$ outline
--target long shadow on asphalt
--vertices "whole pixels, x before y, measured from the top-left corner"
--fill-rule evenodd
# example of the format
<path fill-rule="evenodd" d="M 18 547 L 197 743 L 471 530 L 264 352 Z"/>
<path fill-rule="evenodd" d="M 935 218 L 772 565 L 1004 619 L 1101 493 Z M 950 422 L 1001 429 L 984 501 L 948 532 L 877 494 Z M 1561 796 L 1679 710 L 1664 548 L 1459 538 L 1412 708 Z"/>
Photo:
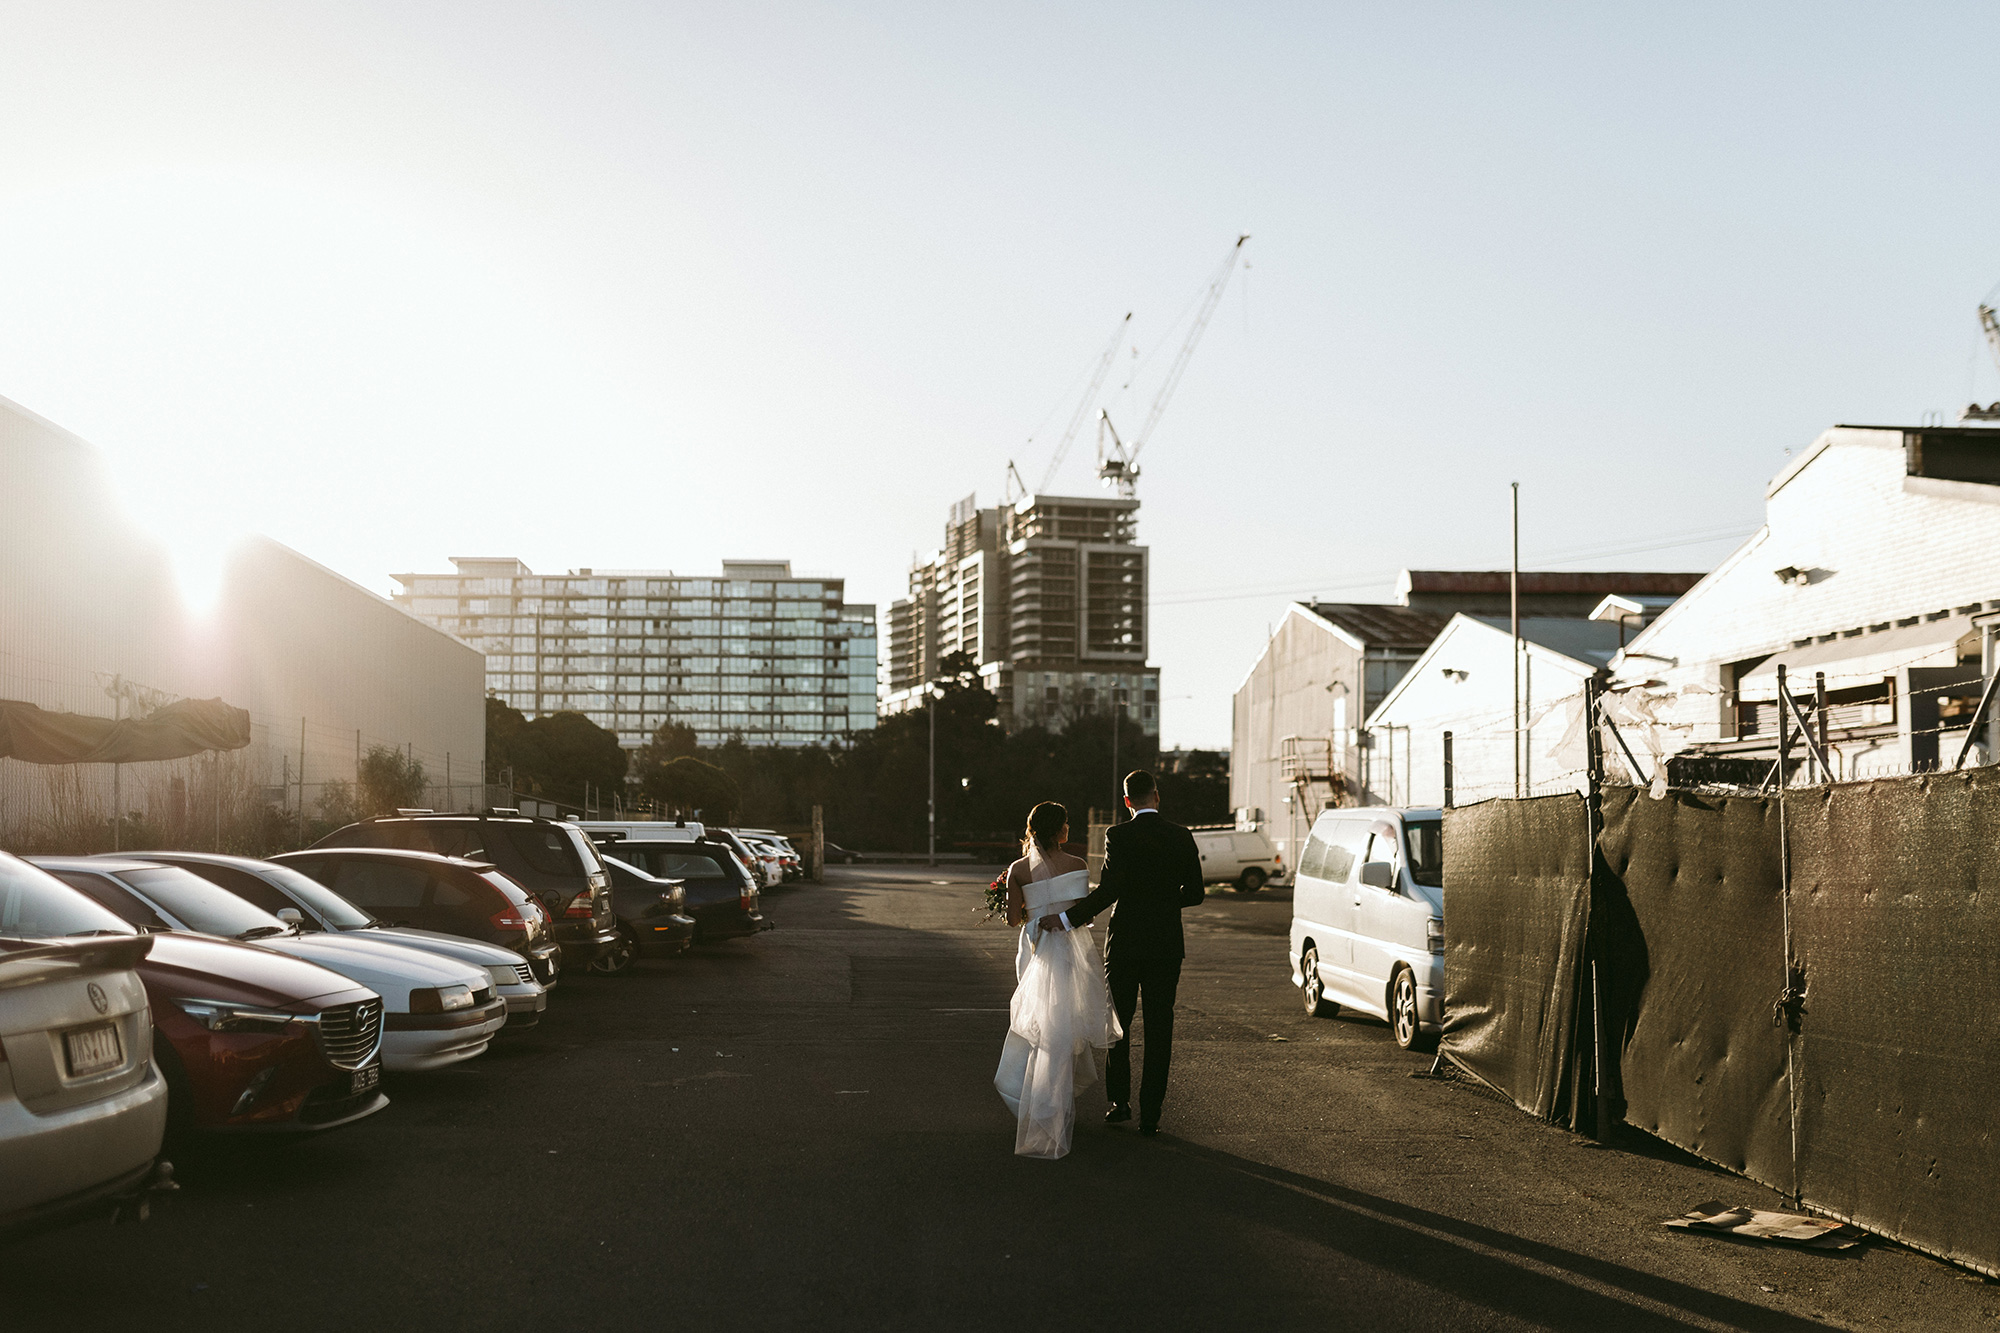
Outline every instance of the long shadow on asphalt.
<path fill-rule="evenodd" d="M 1562 1273 L 1709 1321 L 1760 1333 L 1802 1333 L 1833 1328 L 1816 1320 L 1759 1306 L 1629 1267 L 1163 1135 L 1156 1143 L 1199 1169 L 1175 1189 L 1254 1221 L 1501 1313 L 1541 1324 L 1582 1329 L 1675 1329 L 1695 1326 L 1655 1310 L 1563 1279 Z M 1540 1272 L 1500 1256 L 1510 1256 L 1556 1272 Z"/>

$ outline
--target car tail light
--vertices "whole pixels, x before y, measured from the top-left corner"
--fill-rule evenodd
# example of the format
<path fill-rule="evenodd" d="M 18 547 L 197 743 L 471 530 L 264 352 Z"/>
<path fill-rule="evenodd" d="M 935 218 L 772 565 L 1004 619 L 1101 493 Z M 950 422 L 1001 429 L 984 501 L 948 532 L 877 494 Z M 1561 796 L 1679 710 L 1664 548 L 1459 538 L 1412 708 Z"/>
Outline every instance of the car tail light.
<path fill-rule="evenodd" d="M 585 891 L 572 899 L 565 912 L 565 917 L 571 919 L 592 919 L 596 914 L 592 893 Z"/>
<path fill-rule="evenodd" d="M 534 917 L 528 916 L 528 909 L 509 903 L 487 919 L 497 931 L 527 931 L 534 926 Z"/>

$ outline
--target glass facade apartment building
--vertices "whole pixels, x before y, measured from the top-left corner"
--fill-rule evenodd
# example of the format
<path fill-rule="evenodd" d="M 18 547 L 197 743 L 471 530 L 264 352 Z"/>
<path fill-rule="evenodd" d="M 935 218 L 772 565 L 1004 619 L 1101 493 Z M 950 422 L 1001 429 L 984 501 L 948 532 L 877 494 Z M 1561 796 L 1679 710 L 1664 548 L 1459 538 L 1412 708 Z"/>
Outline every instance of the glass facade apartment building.
<path fill-rule="evenodd" d="M 735 736 L 752 746 L 834 745 L 875 726 L 877 681 L 875 607 L 845 602 L 843 579 L 794 575 L 788 562 L 723 562 L 721 576 L 689 576 L 666 571 L 577 569 L 561 575 L 536 575 L 519 559 L 454 557 L 455 574 L 397 574 L 403 589 L 393 599 L 416 616 L 465 640 L 485 653 L 487 692 L 531 717 L 562 711 L 581 712 L 633 749 L 669 720 L 693 727 L 702 745 L 717 745 Z"/>

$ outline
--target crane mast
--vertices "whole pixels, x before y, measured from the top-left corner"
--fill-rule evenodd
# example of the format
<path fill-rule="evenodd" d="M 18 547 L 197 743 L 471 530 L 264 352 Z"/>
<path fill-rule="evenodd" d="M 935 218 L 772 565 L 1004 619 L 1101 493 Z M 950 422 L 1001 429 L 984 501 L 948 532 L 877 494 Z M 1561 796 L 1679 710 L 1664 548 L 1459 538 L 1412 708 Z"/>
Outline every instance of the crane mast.
<path fill-rule="evenodd" d="M 1139 473 L 1137 458 L 1165 411 L 1219 303 L 1249 235 L 1240 235 L 1211 277 L 1187 337 L 1176 356 L 1137 434 L 1129 446 L 1120 438 L 1106 411 L 1098 412 L 1098 474 L 1103 484 L 1125 498 L 1133 497 Z"/>

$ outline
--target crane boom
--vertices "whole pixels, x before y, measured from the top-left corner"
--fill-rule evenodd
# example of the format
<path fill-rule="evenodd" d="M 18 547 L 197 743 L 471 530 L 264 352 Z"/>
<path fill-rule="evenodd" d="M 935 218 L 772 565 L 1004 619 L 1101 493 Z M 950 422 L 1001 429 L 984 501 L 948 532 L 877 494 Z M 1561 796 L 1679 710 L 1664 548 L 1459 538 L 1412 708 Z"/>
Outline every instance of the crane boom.
<path fill-rule="evenodd" d="M 1123 343 L 1132 315 L 1129 311 L 1117 324 L 1100 358 L 1095 371 L 1042 477 L 1039 490 L 1045 493 L 1053 483 L 1066 454 L 1089 411 L 1095 403 L 1117 351 Z"/>
<path fill-rule="evenodd" d="M 1207 326 L 1219 304 L 1244 244 L 1250 237 L 1246 234 L 1239 236 L 1212 277 L 1186 340 L 1177 354 L 1147 415 L 1125 456 L 1127 464 L 1134 462 L 1163 415 Z"/>

